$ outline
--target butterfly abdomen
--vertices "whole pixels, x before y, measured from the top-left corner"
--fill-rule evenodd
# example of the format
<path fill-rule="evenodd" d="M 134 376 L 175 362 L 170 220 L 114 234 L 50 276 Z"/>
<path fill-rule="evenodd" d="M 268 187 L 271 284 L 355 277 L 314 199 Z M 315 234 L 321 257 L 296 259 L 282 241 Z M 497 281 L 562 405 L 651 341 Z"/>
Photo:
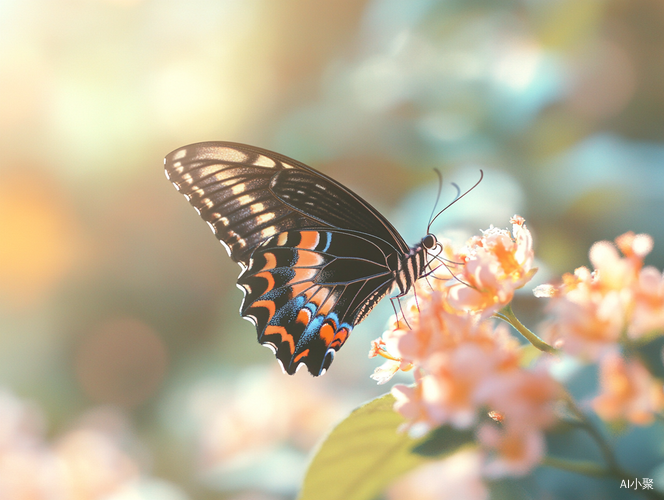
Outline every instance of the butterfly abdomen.
<path fill-rule="evenodd" d="M 418 279 L 425 273 L 427 266 L 427 249 L 424 245 L 424 240 L 430 237 L 427 236 L 418 244 L 411 248 L 410 252 L 399 263 L 395 273 L 395 283 L 399 290 L 399 296 L 406 295 L 417 279 Z"/>

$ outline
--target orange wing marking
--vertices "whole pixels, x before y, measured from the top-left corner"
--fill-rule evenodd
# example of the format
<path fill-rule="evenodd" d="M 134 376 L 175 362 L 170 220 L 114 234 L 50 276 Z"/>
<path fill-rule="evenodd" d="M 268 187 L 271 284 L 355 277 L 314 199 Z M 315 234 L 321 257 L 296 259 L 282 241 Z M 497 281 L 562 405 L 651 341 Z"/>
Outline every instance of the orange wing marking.
<path fill-rule="evenodd" d="M 309 324 L 311 317 L 311 313 L 308 308 L 304 308 L 300 310 L 296 319 L 296 322 L 300 323 L 306 326 L 307 325 Z"/>
<path fill-rule="evenodd" d="M 281 340 L 289 345 L 291 356 L 294 352 L 294 343 L 292 335 L 289 334 L 285 328 L 280 326 L 268 325 L 265 331 L 265 335 L 279 335 L 281 338 Z"/>
<path fill-rule="evenodd" d="M 283 232 L 278 235 L 276 245 L 279 246 L 284 246 L 287 242 L 288 238 L 288 234 L 287 232 Z"/>
<path fill-rule="evenodd" d="M 343 345 L 348 337 L 349 333 L 348 329 L 344 327 L 340 329 L 336 334 L 334 339 L 328 347 L 338 349 Z"/>
<path fill-rule="evenodd" d="M 324 316 L 328 315 L 336 304 L 339 296 L 339 294 L 335 293 L 331 293 L 318 310 L 317 313 Z"/>
<path fill-rule="evenodd" d="M 297 259 L 296 266 L 301 267 L 314 267 L 322 265 L 324 263 L 324 259 L 321 255 L 314 252 L 302 250 L 297 250 Z"/>
<path fill-rule="evenodd" d="M 276 268 L 277 263 L 276 258 L 274 254 L 270 252 L 265 252 L 263 255 L 266 260 L 266 263 L 262 270 L 267 270 Z"/>
<path fill-rule="evenodd" d="M 267 286 L 263 292 L 260 294 L 262 295 L 270 291 L 274 288 L 275 284 L 274 278 L 272 274 L 268 271 L 264 271 L 255 275 L 255 277 L 258 277 L 263 278 L 267 280 Z"/>
<path fill-rule="evenodd" d="M 325 343 L 326 346 L 329 346 L 332 342 L 334 340 L 335 334 L 333 326 L 326 322 L 322 325 L 320 329 L 319 334 Z"/>
<path fill-rule="evenodd" d="M 307 299 L 309 303 L 314 304 L 317 310 L 321 307 L 320 306 L 326 299 L 330 292 L 329 288 L 325 288 L 320 286 L 313 287 L 304 294 Z M 295 289 L 298 285 L 294 285 L 293 287 L 294 291 Z"/>
<path fill-rule="evenodd" d="M 308 302 L 320 287 L 315 286 L 313 282 L 304 282 L 293 285 L 292 286 L 291 294 L 290 299 L 303 294 L 306 298 Z"/>
<path fill-rule="evenodd" d="M 315 277 L 318 272 L 318 270 L 314 268 L 294 268 L 295 274 L 293 278 L 289 282 L 289 284 L 294 283 L 305 281 L 311 282 L 311 279 Z"/>
<path fill-rule="evenodd" d="M 263 307 L 267 309 L 269 313 L 269 318 L 268 316 L 267 323 L 271 320 L 275 313 L 275 304 L 273 301 L 267 300 L 263 300 L 261 301 L 257 301 L 253 303 L 250 307 L 250 309 L 252 308 L 259 307 Z"/>
<path fill-rule="evenodd" d="M 302 358 L 307 356 L 309 354 L 310 350 L 308 349 L 306 349 L 294 358 L 293 363 L 295 363 L 299 362 Z"/>
<path fill-rule="evenodd" d="M 320 234 L 316 231 L 301 231 L 300 234 L 301 240 L 297 247 L 298 248 L 310 249 L 311 250 L 315 249 L 318 244 L 320 240 Z"/>

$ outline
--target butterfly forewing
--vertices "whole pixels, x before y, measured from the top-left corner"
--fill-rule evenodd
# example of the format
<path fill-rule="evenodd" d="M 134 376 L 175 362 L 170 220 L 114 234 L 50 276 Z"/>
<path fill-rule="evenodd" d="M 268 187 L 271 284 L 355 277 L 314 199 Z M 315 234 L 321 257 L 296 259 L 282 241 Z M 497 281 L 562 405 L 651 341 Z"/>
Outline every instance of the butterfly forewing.
<path fill-rule="evenodd" d="M 176 150 L 165 158 L 166 175 L 189 201 L 210 226 L 217 237 L 226 245 L 233 260 L 246 266 L 253 249 L 262 241 L 285 230 L 312 225 L 312 221 L 300 213 L 295 213 L 271 194 L 269 187 L 272 177 L 279 171 L 289 167 L 275 160 L 251 151 L 243 151 L 224 143 L 201 143 Z"/>
<path fill-rule="evenodd" d="M 206 142 L 183 147 L 165 156 L 165 166 L 167 177 L 190 202 L 211 227 L 217 237 L 229 247 L 229 253 L 234 260 L 245 265 L 257 244 L 273 235 L 292 229 L 311 227 L 335 227 L 364 232 L 374 235 L 401 252 L 408 252 L 408 246 L 391 224 L 370 205 L 345 187 L 302 163 L 270 151 L 240 144 L 223 142 Z"/>

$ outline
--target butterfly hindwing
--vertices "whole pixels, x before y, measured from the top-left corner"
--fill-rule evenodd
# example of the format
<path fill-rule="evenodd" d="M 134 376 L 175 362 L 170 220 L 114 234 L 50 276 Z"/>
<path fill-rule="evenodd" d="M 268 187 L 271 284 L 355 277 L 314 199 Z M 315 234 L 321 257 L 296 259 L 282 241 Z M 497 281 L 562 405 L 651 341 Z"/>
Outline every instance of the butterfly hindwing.
<path fill-rule="evenodd" d="M 329 366 L 336 351 L 342 346 L 354 326 L 368 313 L 367 304 L 374 304 L 388 292 L 394 280 L 385 255 L 379 246 L 360 235 L 332 230 L 311 229 L 286 232 L 272 238 L 256 249 L 247 269 L 237 281 L 246 294 L 240 313 L 256 325 L 259 342 L 272 347 L 287 373 L 294 373 L 300 363 L 304 363 L 312 374 L 319 375 Z"/>

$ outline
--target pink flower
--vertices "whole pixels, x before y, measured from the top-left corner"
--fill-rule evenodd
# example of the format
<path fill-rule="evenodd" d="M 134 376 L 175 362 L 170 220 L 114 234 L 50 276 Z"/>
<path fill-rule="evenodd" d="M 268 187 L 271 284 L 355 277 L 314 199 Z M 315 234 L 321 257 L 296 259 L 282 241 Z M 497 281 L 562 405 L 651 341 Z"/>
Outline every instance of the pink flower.
<path fill-rule="evenodd" d="M 440 352 L 430 358 L 427 363 L 426 367 L 431 375 L 422 379 L 422 399 L 427 408 L 434 428 L 445 423 L 457 428 L 467 428 L 476 423 L 479 408 L 483 402 L 477 397 L 483 382 L 491 376 L 493 371 L 492 360 L 485 362 L 488 353 L 480 346 L 469 341 L 448 352 Z M 476 360 L 483 360 L 479 364 Z"/>
<path fill-rule="evenodd" d="M 369 354 L 369 358 L 372 358 L 377 356 L 381 354 L 381 352 L 384 350 L 385 342 L 380 338 L 375 340 L 371 342 L 371 348 Z"/>
<path fill-rule="evenodd" d="M 442 254 L 449 264 L 440 266 L 435 270 L 436 279 L 417 282 L 414 295 L 405 308 L 405 319 L 393 321 L 392 328 L 383 334 L 382 340 L 374 341 L 370 355 L 379 354 L 389 360 L 371 376 L 383 384 L 400 369 L 415 367 L 415 387 L 397 385 L 391 390 L 396 402 L 394 407 L 407 421 L 403 428 L 416 435 L 442 425 L 466 429 L 477 425 L 480 416 L 490 409 L 504 421 L 507 431 L 494 436 L 491 430 L 486 431 L 485 447 L 497 452 L 489 470 L 494 474 L 521 474 L 533 467 L 542 456 L 544 446 L 540 431 L 553 423 L 553 404 L 560 394 L 559 386 L 544 369 L 528 370 L 522 366 L 522 349 L 505 324 L 495 325 L 488 317 L 511 301 L 515 290 L 525 284 L 535 272 L 532 238 L 521 217 L 514 216 L 512 233 L 492 227 L 479 236 L 470 239 L 464 249 L 455 250 L 451 244 L 444 243 Z"/>
<path fill-rule="evenodd" d="M 464 263 L 458 270 L 455 281 L 447 288 L 447 300 L 451 307 L 459 311 L 468 311 L 477 313 L 484 317 L 488 317 L 511 301 L 515 290 L 521 287 L 530 280 L 536 271 L 532 266 L 534 261 L 533 243 L 531 234 L 525 225 L 525 219 L 515 215 L 511 220 L 513 227 L 512 232 L 491 227 L 480 235 L 471 238 L 464 249 L 460 250 L 451 260 Z"/>
<path fill-rule="evenodd" d="M 540 462 L 545 452 L 545 444 L 543 432 L 535 428 L 521 428 L 510 426 L 500 428 L 494 424 L 485 424 L 478 430 L 478 438 L 484 448 L 493 451 L 484 468 L 484 475 L 491 478 L 497 478 L 507 476 L 521 476 L 526 474 Z"/>
<path fill-rule="evenodd" d="M 589 256 L 594 268 L 592 272 L 584 267 L 578 268 L 573 275 L 564 275 L 562 284 L 555 286 L 540 286 L 535 291 L 536 296 L 552 298 L 549 309 L 554 319 L 545 330 L 545 337 L 569 353 L 593 361 L 598 360 L 612 349 L 626 332 L 631 338 L 637 338 L 651 332 L 664 330 L 664 280 L 654 268 L 642 269 L 643 259 L 652 248 L 652 237 L 643 234 L 637 235 L 630 232 L 616 238 L 616 245 L 603 241 L 595 243 L 590 249 Z M 624 254 L 621 258 L 617 248 Z"/>
<path fill-rule="evenodd" d="M 382 365 L 376 368 L 370 378 L 376 380 L 378 385 L 382 385 L 388 382 L 401 368 L 401 362 L 394 360 L 388 360 Z"/>
<path fill-rule="evenodd" d="M 659 272 L 656 268 L 648 266 L 642 269 L 639 273 L 638 280 L 635 284 L 634 301 L 630 323 L 628 327 L 628 333 L 630 337 L 637 338 L 654 333 L 664 333 L 664 274 Z"/>
<path fill-rule="evenodd" d="M 625 322 L 623 302 L 619 292 L 614 290 L 604 293 L 597 290 L 597 275 L 593 275 L 585 268 L 579 268 L 575 272 L 578 281 L 564 290 L 558 298 L 554 298 L 549 309 L 555 318 L 545 331 L 545 338 L 551 343 L 562 348 L 571 355 L 591 360 L 597 360 L 619 340 Z"/>
<path fill-rule="evenodd" d="M 600 368 L 600 378 L 601 392 L 593 401 L 593 407 L 599 416 L 605 420 L 612 421 L 624 419 L 638 425 L 647 425 L 653 421 L 655 413 L 662 411 L 664 407 L 664 391 L 661 381 L 656 380 L 636 358 L 626 360 L 616 352 L 612 352 L 601 361 Z"/>
<path fill-rule="evenodd" d="M 492 410 L 496 411 L 511 425 L 515 425 L 521 428 L 531 428 L 546 429 L 555 422 L 555 404 L 562 394 L 562 388 L 552 377 L 542 362 L 541 363 L 531 370 L 514 369 L 498 373 L 484 384 L 483 391 L 480 396 Z"/>
<path fill-rule="evenodd" d="M 428 413 L 427 407 L 422 398 L 422 390 L 421 377 L 416 375 L 416 386 L 408 386 L 401 384 L 394 385 L 391 392 L 395 399 L 394 410 L 402 415 L 408 421 L 398 430 L 403 431 L 408 431 L 414 437 L 420 437 L 433 428 L 432 420 Z"/>

